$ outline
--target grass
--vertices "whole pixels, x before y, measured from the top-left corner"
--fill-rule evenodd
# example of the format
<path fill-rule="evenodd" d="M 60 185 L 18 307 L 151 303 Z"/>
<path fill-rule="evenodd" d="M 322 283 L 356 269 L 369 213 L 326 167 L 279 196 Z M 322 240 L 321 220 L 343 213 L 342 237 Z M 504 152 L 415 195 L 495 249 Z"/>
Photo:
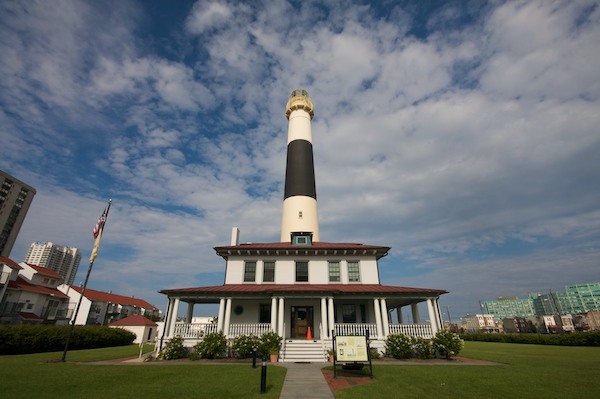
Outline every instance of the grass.
<path fill-rule="evenodd" d="M 267 366 L 267 393 L 260 394 L 260 366 L 254 369 L 249 365 L 209 365 L 197 362 L 164 365 L 159 363 L 145 364 L 98 364 L 89 362 L 137 356 L 139 352 L 139 345 L 89 350 L 69 351 L 66 363 L 54 362 L 62 356 L 62 352 L 24 355 L 0 356 L 0 370 L 2 370 L 2 397 L 14 399 L 35 397 L 36 399 L 53 398 L 124 398 L 141 397 L 145 399 L 156 398 L 162 399 L 187 397 L 202 398 L 278 398 L 282 388 L 286 370 L 279 367 Z"/>
<path fill-rule="evenodd" d="M 597 378 L 600 371 L 600 347 L 573 347 L 477 342 L 465 342 L 465 347 L 460 355 L 466 357 L 503 363 L 499 366 L 424 366 L 378 365 L 374 366 L 375 383 L 340 390 L 336 394 L 336 398 L 389 398 L 393 397 L 412 398 L 430 397 L 435 398 L 567 398 L 589 397 L 600 391 L 600 379 Z"/>

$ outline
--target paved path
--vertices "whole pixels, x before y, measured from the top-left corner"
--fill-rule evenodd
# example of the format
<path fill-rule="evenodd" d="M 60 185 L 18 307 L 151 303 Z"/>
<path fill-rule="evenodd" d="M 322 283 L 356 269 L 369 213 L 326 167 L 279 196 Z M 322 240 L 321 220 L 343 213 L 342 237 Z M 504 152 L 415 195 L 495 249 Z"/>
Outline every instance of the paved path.
<path fill-rule="evenodd" d="M 333 399 L 334 397 L 321 371 L 322 368 L 328 365 L 328 363 L 281 363 L 276 365 L 287 368 L 287 372 L 281 394 L 279 399 L 294 399 L 298 398 L 307 399 Z"/>

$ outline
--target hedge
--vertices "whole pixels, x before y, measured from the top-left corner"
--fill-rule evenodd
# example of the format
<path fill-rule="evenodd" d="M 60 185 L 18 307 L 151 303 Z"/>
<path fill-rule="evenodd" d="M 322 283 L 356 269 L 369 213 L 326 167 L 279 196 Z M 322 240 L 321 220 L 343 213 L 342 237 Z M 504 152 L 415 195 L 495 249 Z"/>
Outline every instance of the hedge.
<path fill-rule="evenodd" d="M 38 325 L 0 325 L 0 355 L 6 355 L 62 351 L 64 349 L 70 326 Z M 69 346 L 70 350 L 85 349 L 91 349 L 105 347 L 122 346 L 132 344 L 136 336 L 132 332 L 118 328 L 110 328 L 106 326 L 75 326 Z"/>
<path fill-rule="evenodd" d="M 528 334 L 524 333 L 520 334 L 481 333 L 474 333 L 462 334 L 461 338 L 467 341 L 500 342 L 507 343 L 535 344 L 548 345 L 575 346 L 600 346 L 600 331 L 588 331 L 566 334 Z"/>

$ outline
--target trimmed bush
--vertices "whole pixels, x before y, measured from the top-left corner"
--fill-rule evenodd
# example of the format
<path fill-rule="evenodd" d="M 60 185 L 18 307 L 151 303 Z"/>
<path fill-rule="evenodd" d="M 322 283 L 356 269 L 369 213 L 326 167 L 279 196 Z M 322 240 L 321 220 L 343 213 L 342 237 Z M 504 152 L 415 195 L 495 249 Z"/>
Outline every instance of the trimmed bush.
<path fill-rule="evenodd" d="M 259 353 L 263 356 L 268 356 L 272 352 L 277 351 L 277 354 L 281 347 L 282 338 L 276 332 L 270 331 L 260 337 L 259 349 Z"/>
<path fill-rule="evenodd" d="M 61 326 L 49 325 L 0 325 L 0 355 L 5 355 L 50 352 L 64 350 L 69 331 L 72 326 L 66 325 Z M 69 350 L 92 349 L 106 347 L 122 346 L 132 344 L 135 339 L 135 334 L 123 329 L 115 328 L 110 328 L 106 326 L 75 326 L 69 346 Z"/>
<path fill-rule="evenodd" d="M 533 344 L 550 345 L 575 346 L 600 346 L 600 331 L 587 331 L 568 334 L 554 335 L 556 334 L 509 334 L 471 333 L 461 335 L 461 338 L 467 341 L 500 342 L 507 343 Z"/>
<path fill-rule="evenodd" d="M 162 352 L 161 357 L 166 360 L 171 360 L 183 358 L 185 353 L 184 345 L 183 344 L 184 340 L 181 336 L 177 336 L 172 338 L 166 343 L 165 347 Z"/>
<path fill-rule="evenodd" d="M 417 358 L 422 359 L 431 359 L 435 358 L 435 350 L 433 347 L 431 340 L 419 337 L 412 338 L 414 352 Z"/>
<path fill-rule="evenodd" d="M 223 357 L 227 349 L 227 340 L 225 336 L 221 331 L 216 333 L 210 333 L 205 335 L 201 341 L 194 345 L 192 353 L 192 357 L 207 358 L 211 359 Z"/>
<path fill-rule="evenodd" d="M 407 359 L 413 357 L 413 349 L 412 340 L 409 336 L 402 334 L 393 334 L 388 336 L 385 342 L 386 354 L 389 356 L 399 359 Z"/>
<path fill-rule="evenodd" d="M 433 347 L 440 356 L 448 359 L 453 356 L 458 354 L 462 349 L 464 344 L 462 340 L 459 335 L 447 330 L 443 330 L 437 332 L 433 340 Z"/>
<path fill-rule="evenodd" d="M 235 356 L 241 358 L 248 358 L 252 357 L 254 346 L 258 349 L 260 344 L 260 338 L 254 335 L 243 335 L 245 336 L 240 336 L 234 339 L 232 346 L 232 351 Z"/>

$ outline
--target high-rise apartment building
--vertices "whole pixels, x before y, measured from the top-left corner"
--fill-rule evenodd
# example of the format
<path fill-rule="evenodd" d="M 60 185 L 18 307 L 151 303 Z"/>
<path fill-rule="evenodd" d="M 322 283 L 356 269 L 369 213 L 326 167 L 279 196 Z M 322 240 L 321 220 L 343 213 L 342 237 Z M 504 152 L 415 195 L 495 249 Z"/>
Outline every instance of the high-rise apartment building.
<path fill-rule="evenodd" d="M 24 220 L 30 205 L 36 192 L 34 188 L 22 182 L 1 170 L 0 171 L 0 255 L 8 258 Z"/>
<path fill-rule="evenodd" d="M 564 292 L 551 292 L 548 294 L 530 294 L 527 299 L 519 299 L 515 297 L 505 298 L 501 297 L 494 300 L 483 302 L 486 312 L 494 315 L 499 319 L 516 317 L 543 316 L 554 315 L 583 314 L 593 311 L 600 311 L 600 282 L 591 283 L 575 284 L 566 286 Z"/>
<path fill-rule="evenodd" d="M 31 245 L 26 256 L 25 263 L 49 268 L 59 274 L 64 280 L 65 284 L 72 285 L 81 259 L 80 249 L 57 245 L 51 242 L 36 242 Z"/>

